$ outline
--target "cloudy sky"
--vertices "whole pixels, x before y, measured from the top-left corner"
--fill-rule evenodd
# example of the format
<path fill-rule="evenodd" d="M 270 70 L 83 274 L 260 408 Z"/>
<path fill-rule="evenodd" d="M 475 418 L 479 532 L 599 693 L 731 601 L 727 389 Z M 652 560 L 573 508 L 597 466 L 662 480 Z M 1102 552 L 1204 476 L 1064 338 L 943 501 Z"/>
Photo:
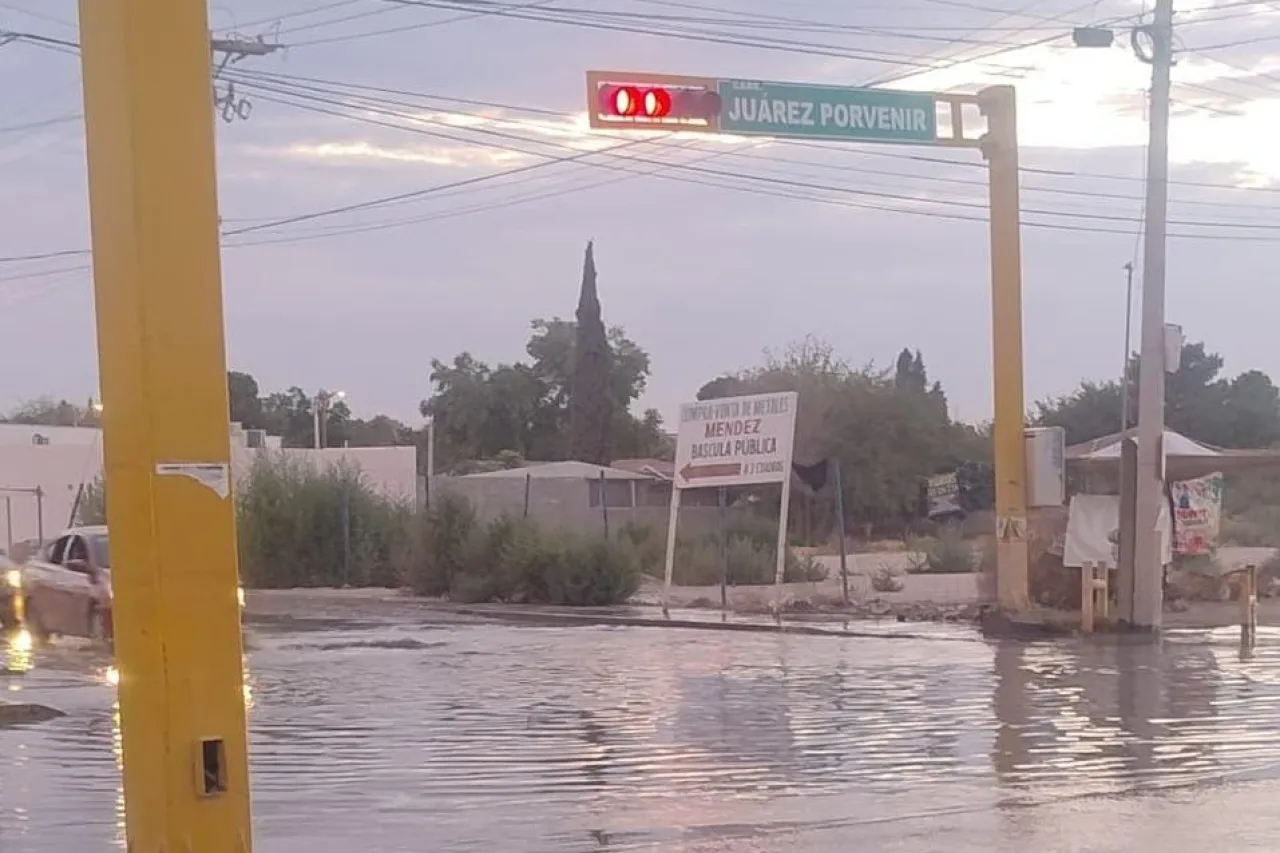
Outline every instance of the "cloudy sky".
<path fill-rule="evenodd" d="M 604 314 L 652 353 L 654 373 L 644 403 L 669 413 L 710 377 L 759 363 L 763 353 L 812 334 L 852 361 L 888 364 L 901 347 L 920 348 L 960 418 L 984 420 L 990 411 L 990 318 L 984 170 L 976 152 L 668 136 L 608 151 L 628 140 L 586 131 L 583 72 L 592 68 L 645 70 L 727 77 L 966 91 L 997 81 L 1018 85 L 1023 159 L 1025 352 L 1028 402 L 1117 372 L 1123 354 L 1124 263 L 1138 259 L 1148 66 L 1130 52 L 1128 28 L 1144 16 L 1139 0 L 398 0 L 222 0 L 209 6 L 217 35 L 265 36 L 289 49 L 237 64 L 218 85 L 249 117 L 218 124 L 229 361 L 270 388 L 345 388 L 356 411 L 416 419 L 417 402 L 430 392 L 430 362 L 466 350 L 491 363 L 521 358 L 531 318 L 573 313 L 585 241 L 595 239 Z M 1279 260 L 1280 2 L 1178 0 L 1180 57 L 1175 72 L 1168 294 L 1169 319 L 1223 354 L 1231 371 L 1260 368 L 1280 377 L 1275 272 Z M 0 47 L 0 406 L 44 394 L 81 399 L 97 393 L 91 280 L 82 255 L 13 260 L 89 246 L 78 59 L 74 0 L 1 0 L 0 30 L 31 34 Z M 1115 25 L 1118 43 L 1110 50 L 1072 49 L 1070 27 L 1105 22 Z M 276 221 L 454 183 L 402 201 L 285 224 Z"/>

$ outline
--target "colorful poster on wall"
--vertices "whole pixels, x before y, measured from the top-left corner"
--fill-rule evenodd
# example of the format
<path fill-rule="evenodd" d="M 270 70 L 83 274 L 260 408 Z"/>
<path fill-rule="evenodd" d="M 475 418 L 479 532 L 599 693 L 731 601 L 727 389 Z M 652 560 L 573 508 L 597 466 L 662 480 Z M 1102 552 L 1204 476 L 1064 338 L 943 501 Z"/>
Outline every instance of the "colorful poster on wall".
<path fill-rule="evenodd" d="M 1174 511 L 1175 553 L 1182 555 L 1199 555 L 1212 553 L 1217 548 L 1222 505 L 1223 473 L 1216 472 L 1195 479 L 1170 483 L 1170 490 Z"/>

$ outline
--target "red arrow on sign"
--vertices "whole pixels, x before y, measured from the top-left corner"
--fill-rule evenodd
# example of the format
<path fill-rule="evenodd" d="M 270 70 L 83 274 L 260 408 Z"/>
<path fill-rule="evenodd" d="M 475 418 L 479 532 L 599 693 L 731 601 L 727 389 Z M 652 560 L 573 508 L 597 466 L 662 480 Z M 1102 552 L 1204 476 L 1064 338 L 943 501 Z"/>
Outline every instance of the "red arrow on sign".
<path fill-rule="evenodd" d="M 681 478 L 687 481 L 698 479 L 718 478 L 739 476 L 741 472 L 741 463 L 723 463 L 700 465 L 696 466 L 690 463 L 685 465 L 680 472 Z"/>

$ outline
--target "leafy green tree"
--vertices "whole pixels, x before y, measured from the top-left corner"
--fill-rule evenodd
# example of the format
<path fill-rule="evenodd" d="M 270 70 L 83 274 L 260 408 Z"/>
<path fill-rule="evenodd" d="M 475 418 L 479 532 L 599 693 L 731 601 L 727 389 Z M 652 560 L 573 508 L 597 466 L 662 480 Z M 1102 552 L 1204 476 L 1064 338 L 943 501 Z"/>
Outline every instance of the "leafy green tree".
<path fill-rule="evenodd" d="M 415 435 L 412 429 L 400 421 L 385 415 L 377 415 L 367 420 L 352 418 L 340 425 L 342 443 L 349 443 L 353 447 L 383 447 L 415 444 Z"/>
<path fill-rule="evenodd" d="M 501 459 L 550 461 L 570 459 L 571 409 L 575 386 L 579 334 L 577 321 L 556 317 L 534 319 L 527 347 L 528 363 L 490 365 L 465 352 L 450 362 L 432 362 L 433 395 L 420 404 L 420 411 L 435 420 L 437 469 L 442 471 L 487 468 Z M 663 429 L 660 413 L 651 409 L 638 418 L 630 413 L 632 404 L 644 392 L 650 371 L 650 356 L 618 326 L 605 328 L 600 321 L 596 333 L 605 332 L 606 380 L 596 385 L 600 411 L 609 415 L 608 442 L 604 455 L 594 454 L 590 461 L 634 457 L 671 458 L 675 448 Z M 588 252 L 584 272 L 583 309 L 599 321 L 598 299 L 592 309 L 594 264 Z M 421 433 L 417 434 L 420 449 L 425 447 Z"/>
<path fill-rule="evenodd" d="M 531 369 L 524 365 L 500 365 L 495 369 L 464 352 L 448 364 L 435 359 L 432 364 L 431 380 L 436 390 L 431 398 L 422 403 L 421 412 L 434 419 L 438 458 L 452 462 L 490 458 L 503 451 L 513 451 L 529 459 L 530 449 L 544 438 L 536 433 L 539 411 L 547 394 L 545 386 Z"/>
<path fill-rule="evenodd" d="M 613 442 L 615 459 L 630 458 L 669 459 L 674 457 L 675 448 L 673 439 L 665 432 L 661 413 L 654 409 L 647 409 L 639 419 L 624 411 L 614 413 Z"/>
<path fill-rule="evenodd" d="M 263 408 L 259 385 L 251 374 L 232 370 L 228 374 L 228 391 L 230 415 L 231 421 L 241 423 L 245 429 L 261 429 L 265 427 Z"/>
<path fill-rule="evenodd" d="M 1101 383 L 1085 381 L 1071 394 L 1036 402 L 1035 423 L 1042 426 L 1058 426 L 1065 429 L 1067 444 L 1075 444 L 1118 432 L 1121 426 L 1122 400 L 1120 383 L 1113 381 Z"/>
<path fill-rule="evenodd" d="M 576 336 L 573 354 L 573 370 L 568 403 L 569 425 L 569 456 L 579 460 L 604 465 L 611 463 L 613 452 L 611 437 L 613 424 L 614 402 L 611 393 L 612 354 L 602 318 L 597 289 L 597 279 L 592 242 L 588 242 L 585 254 L 580 295 L 576 315 Z"/>
<path fill-rule="evenodd" d="M 313 434 L 314 430 L 310 396 L 298 386 L 293 386 L 283 392 L 274 392 L 262 398 L 262 424 L 269 434 L 281 436 L 283 447 L 313 447 L 314 439 Z"/>
<path fill-rule="evenodd" d="M 921 352 L 917 349 L 914 353 L 908 348 L 904 348 L 899 355 L 895 365 L 894 384 L 897 389 L 908 392 L 925 393 L 928 388 L 928 377 L 924 366 Z"/>
<path fill-rule="evenodd" d="M 1220 377 L 1223 361 L 1219 355 L 1207 351 L 1204 344 L 1197 342 L 1184 345 L 1178 370 L 1166 376 L 1166 397 L 1165 420 L 1168 428 L 1200 442 L 1227 448 L 1255 448 L 1268 447 L 1280 441 L 1280 393 L 1268 375 L 1258 371 L 1248 371 L 1232 378 Z M 1036 423 L 1061 426 L 1066 430 L 1068 443 L 1077 443 L 1119 432 L 1123 393 L 1120 383 L 1115 380 L 1101 383 L 1085 381 L 1074 393 L 1037 403 Z M 1131 383 L 1130 413 L 1134 417 L 1138 396 L 1139 360 L 1135 357 L 1129 364 Z"/>
<path fill-rule="evenodd" d="M 845 507 L 849 520 L 874 528 L 898 528 L 921 513 L 921 486 L 927 476 L 972 462 L 980 464 L 990 459 L 989 443 L 977 429 L 949 421 L 940 386 L 929 386 L 923 358 L 908 351 L 899 371 L 882 371 L 870 365 L 857 369 L 835 356 L 831 345 L 808 337 L 779 355 L 767 354 L 765 366 L 710 381 L 699 391 L 699 399 L 791 390 L 799 395 L 795 458 L 802 462 L 837 458 L 841 466 Z M 829 490 L 818 496 L 819 515 L 834 524 L 834 506 Z M 975 501 L 982 502 L 981 490 L 974 490 Z"/>

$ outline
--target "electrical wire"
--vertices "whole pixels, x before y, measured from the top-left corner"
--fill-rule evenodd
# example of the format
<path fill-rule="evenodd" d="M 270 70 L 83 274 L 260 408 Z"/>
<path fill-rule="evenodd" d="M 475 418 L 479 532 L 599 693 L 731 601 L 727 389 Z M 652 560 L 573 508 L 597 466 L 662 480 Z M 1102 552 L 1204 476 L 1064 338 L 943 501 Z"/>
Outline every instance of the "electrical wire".
<path fill-rule="evenodd" d="M 707 175 L 735 180 L 773 184 L 813 190 L 825 190 L 884 200 L 915 201 L 911 196 L 845 187 L 833 187 L 749 173 L 698 169 Z M 292 92 L 285 88 L 265 86 L 240 80 L 241 84 L 252 91 L 256 90 L 267 101 L 276 96 L 290 96 L 303 98 L 330 106 L 342 106 L 340 101 Z M 1092 219 L 1108 221 L 1135 221 L 1130 217 L 1118 218 L 1102 214 L 1077 213 L 1026 208 L 1027 213 Z M 454 129 L 448 123 L 392 110 L 366 107 L 369 111 L 436 127 Z M 1176 221 L 1172 223 L 1207 228 L 1235 227 L 1242 228 L 1280 229 L 1280 224 L 1246 224 L 1205 221 L 1193 222 Z M 528 143 L 533 141 L 515 134 L 486 128 L 471 127 L 465 131 L 492 138 Z M 427 130 L 419 127 L 399 125 L 398 129 L 453 141 L 464 141 L 454 134 Z M 490 142 L 495 148 L 538 157 L 548 157 L 544 153 L 502 142 Z M 956 201 L 928 200 L 933 203 L 986 209 L 986 204 Z M 625 160 L 660 166 L 664 163 L 643 157 L 629 156 Z M 289 222 L 253 225 L 247 230 L 260 230 Z M 665 163 L 668 168 L 682 171 L 693 167 L 677 163 Z M 369 120 L 353 115 L 354 120 L 362 120 L 379 125 L 388 124 L 379 120 Z M 569 147 L 539 140 L 538 144 L 564 149 Z M 609 168 L 596 162 L 595 166 Z M 273 94 L 264 97 L 263 91 Z M 333 110 L 319 110 L 329 114 Z M 242 231 L 231 231 L 228 236 Z"/>
<path fill-rule="evenodd" d="M 855 50 L 836 45 L 768 38 L 763 36 L 749 37 L 736 34 L 688 28 L 641 26 L 608 18 L 605 13 L 582 10 L 571 10 L 578 16 L 550 14 L 555 10 L 535 9 L 533 4 L 518 6 L 487 0 L 382 0 L 404 6 L 451 11 L 470 11 L 474 13 L 484 10 L 493 17 L 557 24 L 596 30 L 628 33 L 702 43 L 746 47 L 789 53 L 839 58 L 891 65 L 909 65 L 927 70 L 932 66 L 907 54 L 889 51 Z M 376 33 L 356 34 L 322 40 L 327 43 L 367 37 Z M 412 24 L 375 34 L 389 34 L 417 28 L 426 24 Z M 302 42 L 291 45 L 295 47 L 310 46 L 318 42 Z M 1061 38 L 1061 34 L 1049 38 Z"/>
<path fill-rule="evenodd" d="M 232 27 L 224 28 L 218 30 L 225 32 L 266 26 L 277 25 L 287 20 L 319 14 L 328 11 L 360 4 L 364 0 L 335 0 L 331 2 L 288 13 L 283 13 L 273 16 L 243 23 L 235 22 Z"/>
<path fill-rule="evenodd" d="M 574 158 L 604 153 L 619 161 L 604 167 L 629 174 L 633 163 L 653 167 L 647 174 L 667 179 L 760 195 L 960 221 L 985 222 L 986 216 L 945 210 L 949 208 L 985 211 L 986 204 L 950 199 L 937 199 L 840 187 L 765 175 L 754 175 L 638 157 L 621 157 L 606 151 L 575 152 Z M 443 211 L 391 222 L 358 224 L 319 235 L 285 235 L 265 240 L 227 243 L 228 248 L 312 239 L 349 233 L 362 233 L 510 206 L 506 200 L 457 211 Z M 1032 208 L 1024 208 L 1024 214 L 1108 223 L 1139 223 L 1140 219 L 1127 216 Z M 1129 234 L 1129 230 L 1066 223 L 1026 220 L 1027 227 L 1094 233 Z M 1172 226 L 1273 231 L 1280 226 L 1268 223 L 1254 224 L 1171 220 Z M 331 213 L 321 211 L 273 221 L 248 228 L 225 232 L 229 237 L 312 220 Z M 1220 239 L 1273 242 L 1275 238 L 1252 234 L 1222 234 L 1182 232 L 1170 236 L 1193 239 Z M 589 187 L 572 187 L 528 197 L 528 201 L 562 195 L 605 184 L 600 182 Z M 398 200 L 472 183 L 467 180 L 390 198 Z M 366 209 L 385 203 L 381 199 L 344 207 L 343 211 Z M 936 210 L 890 206 L 887 202 L 944 207 Z M 529 166 L 506 172 L 529 171 Z M 522 140 L 547 145 L 542 140 Z M 653 140 L 636 140 L 636 144 Z"/>
<path fill-rule="evenodd" d="M 228 237 L 238 233 L 244 233 L 306 221 L 316 218 L 367 209 L 371 206 L 380 206 L 422 196 L 426 194 L 464 186 L 484 180 L 494 179 L 508 175 L 530 170 L 537 167 L 589 157 L 598 154 L 609 154 L 609 151 L 591 151 L 589 152 L 576 152 L 573 156 L 555 158 L 546 162 L 503 172 L 466 181 L 449 184 L 379 200 L 375 200 L 372 204 L 368 202 L 322 211 L 313 212 L 299 216 L 269 221 L 249 229 L 228 232 Z M 1171 224 L 1195 227 L 1220 228 L 1268 228 L 1272 226 L 1240 223 L 1175 221 Z M 1119 221 L 1115 217 L 1095 214 L 1076 214 L 1059 211 L 1033 210 L 1027 212 L 1052 216 L 1078 216 L 1112 221 Z M 783 186 L 791 185 L 794 189 L 830 191 L 838 192 L 845 188 L 838 188 L 801 182 L 788 182 L 783 179 L 775 179 L 782 182 Z M 650 163 L 660 169 L 678 168 L 689 168 L 680 164 L 672 164 L 661 161 L 646 161 L 642 158 L 628 158 L 621 159 Z M 709 173 L 713 177 L 727 177 L 752 180 L 753 176 L 730 172 L 713 172 Z M 64 47 L 69 46 L 74 47 L 74 43 L 61 42 L 57 40 L 38 37 L 31 40 L 41 43 L 54 43 Z M 881 194 L 886 198 L 890 198 L 902 201 L 922 201 L 914 197 L 888 194 Z M 1200 182 L 1182 182 L 1187 185 L 1211 187 L 1217 189 L 1227 189 L 1228 187 Z M 547 144 L 542 140 L 531 140 L 507 133 L 506 136 L 528 143 L 539 144 Z M 307 93 L 291 92 L 286 91 L 282 94 L 298 98 L 315 98 Z M 1097 176 L 1107 178 L 1141 180 L 1140 178 L 1128 178 L 1128 176 Z M 1059 169 L 1040 173 L 1059 175 L 1063 174 Z M 924 200 L 938 204 L 955 203 L 937 200 Z M 389 125 L 398 129 L 407 130 L 403 125 Z M 951 164 L 956 163 L 939 158 L 936 161 Z M 936 179 L 931 176 L 911 176 L 926 179 Z M 453 136 L 444 136 L 457 141 L 465 141 Z M 1097 197 L 1108 197 L 1108 194 L 1096 193 Z M 294 103 L 290 106 L 307 108 L 303 105 Z M 1131 218 L 1124 218 L 1120 221 L 1136 221 Z M 515 149 L 527 154 L 532 153 L 522 149 Z M 1082 195 L 1090 194 L 1085 191 L 1077 191 Z M 349 115 L 342 115 L 343 118 L 354 118 Z M 421 132 L 422 128 L 415 128 L 415 132 Z M 1271 189 L 1253 187 L 1245 189 Z M 741 152 L 731 152 L 745 157 Z M 411 5 L 425 5 L 422 3 L 412 3 Z M 951 182 L 960 182 L 956 179 L 950 179 Z M 60 257 L 62 253 L 51 253 Z M 918 211 L 901 211 L 914 213 Z M 546 156 L 544 153 L 535 156 Z M 1037 171 L 1029 169 L 1025 171 Z M 872 170 L 860 170 L 866 172 Z M 976 184 L 981 182 L 971 182 Z"/>
<path fill-rule="evenodd" d="M 81 119 L 83 116 L 80 112 L 56 117 L 18 124 L 0 126 L 0 134 L 22 132 L 67 123 Z"/>
<path fill-rule="evenodd" d="M 61 18 L 46 13 L 38 12 L 22 8 L 6 2 L 0 2 L 0 8 L 7 9 L 20 15 L 34 19 L 52 23 L 66 29 L 77 30 L 76 24 Z"/>
<path fill-rule="evenodd" d="M 959 45 L 961 49 L 943 57 L 933 56 L 929 57 L 949 64 L 945 67 L 953 67 L 966 61 L 963 57 L 966 51 L 962 43 L 956 39 L 947 43 L 951 46 Z M 1033 9 L 1041 4 L 1045 0 L 1030 0 L 1030 2 L 1016 10 L 1005 11 L 996 19 L 997 23 L 1013 17 L 1025 17 Z M 896 80 L 893 76 L 871 79 L 864 85 L 873 86 L 885 85 Z M 957 5 L 972 9 L 973 5 L 954 2 L 954 0 L 933 0 L 933 2 L 944 5 L 953 6 Z M 1073 14 L 1094 4 L 1092 0 L 1088 0 L 1084 5 L 1065 14 Z M 1007 45 L 996 45 L 996 50 L 986 55 L 989 58 L 999 54 L 1000 49 Z M 1055 36 L 1048 37 L 1054 41 L 1064 34 L 1060 32 Z M 1029 28 L 1017 31 L 1015 35 L 1024 34 Z M 985 47 L 992 47 L 989 42 Z"/>
<path fill-rule="evenodd" d="M 425 109 L 448 113 L 453 108 L 437 106 L 435 101 L 538 115 L 565 121 L 573 119 L 573 114 L 552 110 L 487 100 L 459 98 L 438 94 L 355 84 L 286 74 L 240 71 L 237 76 L 244 84 L 267 83 L 294 88 L 298 97 L 320 95 L 335 99 L 357 99 L 349 106 L 376 110 L 387 106 L 406 110 Z M 870 147 L 856 151 L 856 156 L 920 162 L 985 170 L 984 164 L 971 160 L 960 160 Z M 1143 177 L 1021 166 L 1022 173 L 1044 176 L 1143 182 Z M 1273 193 L 1279 191 L 1273 187 L 1242 187 L 1204 182 L 1173 180 L 1174 185 L 1232 191 Z M 1031 187 L 1027 189 L 1093 198 L 1137 199 L 1141 196 L 1096 191 Z M 786 146 L 852 154 L 855 150 L 796 140 L 786 140 Z M 1251 205 L 1213 200 L 1178 200 L 1178 203 L 1228 207 L 1256 207 Z M 419 99 L 417 103 L 399 99 L 364 95 L 359 92 L 369 92 Z M 761 155 L 730 155 L 789 163 L 793 161 L 765 157 Z M 472 119 L 478 116 L 463 112 L 460 116 Z M 802 161 L 803 165 L 823 165 Z M 984 180 L 972 183 L 985 186 Z"/>
<path fill-rule="evenodd" d="M 1215 44 L 1201 45 L 1189 48 L 1190 52 L 1201 53 L 1230 49 L 1245 46 L 1266 43 L 1280 40 L 1280 34 L 1269 34 L 1269 35 L 1244 38 Z"/>

